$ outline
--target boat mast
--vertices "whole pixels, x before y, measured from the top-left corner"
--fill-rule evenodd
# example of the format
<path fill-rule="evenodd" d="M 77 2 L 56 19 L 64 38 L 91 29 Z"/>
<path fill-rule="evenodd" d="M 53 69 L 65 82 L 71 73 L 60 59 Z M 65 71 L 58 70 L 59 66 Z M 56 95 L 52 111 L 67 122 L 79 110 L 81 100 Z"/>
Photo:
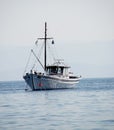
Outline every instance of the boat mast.
<path fill-rule="evenodd" d="M 38 40 L 44 40 L 44 71 L 46 71 L 47 59 L 47 44 L 46 46 L 47 42 L 47 39 L 54 39 L 51 37 L 47 37 L 47 22 L 45 22 L 45 33 L 44 38 L 38 38 Z"/>
<path fill-rule="evenodd" d="M 44 69 L 46 72 L 46 66 L 47 62 L 46 64 L 47 60 L 47 56 L 46 58 L 47 54 L 46 51 L 47 47 L 46 49 L 47 36 L 47 23 L 45 21 L 45 31 L 44 44 Z"/>

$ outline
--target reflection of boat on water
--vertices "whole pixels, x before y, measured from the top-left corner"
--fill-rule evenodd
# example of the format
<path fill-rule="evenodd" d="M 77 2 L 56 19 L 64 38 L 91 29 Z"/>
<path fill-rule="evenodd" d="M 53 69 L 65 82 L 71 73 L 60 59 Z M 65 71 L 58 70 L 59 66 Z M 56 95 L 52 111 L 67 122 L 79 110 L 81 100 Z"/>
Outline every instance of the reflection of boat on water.
<path fill-rule="evenodd" d="M 53 39 L 54 38 L 48 38 L 47 35 L 47 23 L 45 23 L 45 34 L 44 38 L 38 38 L 38 40 L 44 40 L 44 66 L 42 63 L 35 53 L 34 52 L 32 49 L 31 51 L 36 58 L 39 63 L 43 69 L 45 71 L 41 72 L 36 72 L 35 70 L 31 69 L 32 70 L 28 73 L 24 74 L 23 78 L 24 78 L 29 87 L 33 90 L 42 90 L 55 89 L 59 89 L 72 88 L 76 86 L 76 83 L 78 83 L 80 79 L 80 77 L 76 76 L 74 76 L 71 72 L 70 74 L 69 69 L 70 67 L 66 65 L 65 65 L 63 60 L 55 60 L 55 62 L 53 64 L 49 65 L 47 65 L 47 40 L 49 39 Z M 52 40 L 52 44 L 55 42 Z"/>

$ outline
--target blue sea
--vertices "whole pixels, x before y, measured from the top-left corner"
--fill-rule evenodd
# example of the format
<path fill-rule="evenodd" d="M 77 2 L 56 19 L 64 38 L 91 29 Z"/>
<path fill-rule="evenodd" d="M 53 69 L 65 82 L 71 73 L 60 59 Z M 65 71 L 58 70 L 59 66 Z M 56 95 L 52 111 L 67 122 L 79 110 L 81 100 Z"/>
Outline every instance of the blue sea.
<path fill-rule="evenodd" d="M 90 79 L 82 79 L 75 89 L 52 90 L 42 91 L 25 91 L 26 85 L 24 81 L 16 81 L 0 82 L 0 130 L 114 130 L 114 78 L 92 78 Z"/>

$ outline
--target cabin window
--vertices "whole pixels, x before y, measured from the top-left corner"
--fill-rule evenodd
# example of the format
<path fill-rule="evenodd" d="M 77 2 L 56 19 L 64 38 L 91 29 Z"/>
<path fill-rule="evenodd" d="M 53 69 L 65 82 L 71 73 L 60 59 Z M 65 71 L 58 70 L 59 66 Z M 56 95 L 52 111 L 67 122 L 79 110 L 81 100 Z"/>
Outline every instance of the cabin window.
<path fill-rule="evenodd" d="M 53 67 L 54 68 L 50 68 L 51 75 L 52 74 L 57 74 L 57 68 Z"/>
<path fill-rule="evenodd" d="M 63 68 L 61 67 L 59 68 L 58 69 L 58 74 L 63 74 Z"/>
<path fill-rule="evenodd" d="M 50 67 L 52 68 L 47 68 L 48 75 L 49 74 L 53 74 L 51 75 L 56 74 L 57 74 L 57 68 L 55 67 Z"/>
<path fill-rule="evenodd" d="M 49 74 L 53 74 L 51 75 L 56 74 L 62 75 L 63 73 L 63 69 L 65 68 L 61 67 L 49 67 L 48 69 L 47 67 L 47 73 Z"/>

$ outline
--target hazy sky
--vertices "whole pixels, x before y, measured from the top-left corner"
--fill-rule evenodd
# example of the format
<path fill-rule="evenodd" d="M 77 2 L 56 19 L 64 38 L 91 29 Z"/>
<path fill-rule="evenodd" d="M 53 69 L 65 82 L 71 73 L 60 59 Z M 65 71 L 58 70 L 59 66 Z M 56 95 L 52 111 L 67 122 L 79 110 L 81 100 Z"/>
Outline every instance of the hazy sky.
<path fill-rule="evenodd" d="M 64 58 L 66 62 L 70 64 L 75 74 L 82 75 L 82 77 L 114 77 L 114 0 L 0 0 L 0 81 L 5 80 L 18 80 L 22 79 L 23 72 L 25 67 L 30 50 L 34 45 L 35 40 L 39 37 L 43 36 L 44 30 L 44 22 L 47 21 L 48 25 L 48 30 L 49 36 L 54 37 L 57 50 L 60 57 Z"/>

